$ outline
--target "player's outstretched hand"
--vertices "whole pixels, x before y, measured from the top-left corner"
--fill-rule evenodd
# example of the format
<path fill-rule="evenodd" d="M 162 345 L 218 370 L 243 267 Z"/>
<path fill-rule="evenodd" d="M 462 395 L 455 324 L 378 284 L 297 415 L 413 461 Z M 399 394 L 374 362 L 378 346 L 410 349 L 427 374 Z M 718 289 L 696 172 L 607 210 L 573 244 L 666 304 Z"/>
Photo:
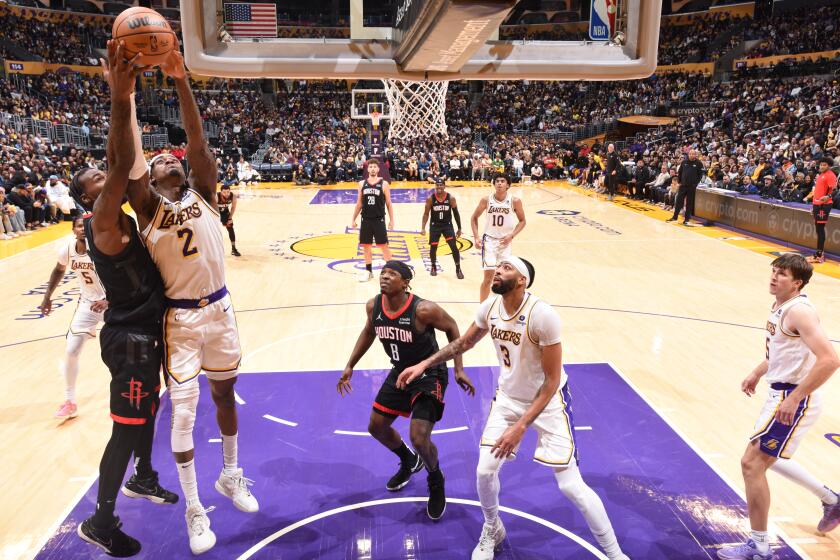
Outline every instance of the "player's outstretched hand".
<path fill-rule="evenodd" d="M 178 80 L 182 80 L 186 78 L 186 71 L 182 54 L 180 52 L 178 44 L 176 40 L 176 45 L 165 60 L 160 66 L 161 70 L 168 76 Z"/>
<path fill-rule="evenodd" d="M 457 383 L 461 388 L 464 391 L 471 396 L 475 396 L 475 388 L 473 384 L 470 379 L 463 370 L 455 370 L 455 379 Z"/>
<path fill-rule="evenodd" d="M 760 378 L 751 374 L 743 380 L 741 385 L 741 389 L 747 396 L 751 396 L 755 394 L 755 391 Z"/>
<path fill-rule="evenodd" d="M 52 309 L 52 303 L 50 298 L 45 297 L 42 302 L 40 306 L 41 312 L 43 316 L 47 316 L 51 313 Z"/>
<path fill-rule="evenodd" d="M 410 383 L 422 375 L 426 368 L 419 364 L 409 367 L 402 371 L 398 377 L 396 382 L 397 388 L 404 390 Z"/>
<path fill-rule="evenodd" d="M 502 435 L 495 443 L 491 449 L 491 453 L 497 458 L 502 459 L 506 459 L 512 455 L 523 438 L 526 428 L 517 422 L 506 429 Z"/>
<path fill-rule="evenodd" d="M 107 42 L 107 49 L 108 57 L 107 62 L 102 61 L 104 74 L 107 78 L 112 94 L 115 98 L 120 98 L 127 97 L 133 94 L 135 86 L 136 77 L 145 67 L 139 65 L 140 53 L 134 56 L 131 60 L 127 60 L 124 55 L 125 45 L 124 41 L 117 41 L 112 39 Z"/>
<path fill-rule="evenodd" d="M 337 384 L 337 389 L 339 393 L 343 396 L 348 395 L 352 392 L 351 380 L 353 373 L 352 368 L 347 367 L 349 368 L 345 368 Z"/>

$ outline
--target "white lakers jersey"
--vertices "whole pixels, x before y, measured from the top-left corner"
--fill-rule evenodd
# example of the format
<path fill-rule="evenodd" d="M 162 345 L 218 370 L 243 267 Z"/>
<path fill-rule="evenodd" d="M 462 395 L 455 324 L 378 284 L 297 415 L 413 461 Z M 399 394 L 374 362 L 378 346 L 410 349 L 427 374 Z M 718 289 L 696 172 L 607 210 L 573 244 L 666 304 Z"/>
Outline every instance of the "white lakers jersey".
<path fill-rule="evenodd" d="M 513 207 L 513 198 L 509 191 L 504 201 L 497 201 L 493 193 L 488 198 L 488 203 L 486 211 L 486 221 L 484 233 L 486 236 L 499 239 L 513 232 L 517 223 L 518 219 Z"/>
<path fill-rule="evenodd" d="M 80 299 L 89 302 L 93 302 L 106 299 L 105 290 L 96 272 L 95 267 L 88 253 L 80 254 L 76 251 L 76 245 L 77 241 L 74 236 L 67 244 L 60 244 L 58 254 L 58 263 L 74 272 L 78 276 L 80 287 Z"/>
<path fill-rule="evenodd" d="M 810 371 L 816 360 L 815 356 L 802 340 L 800 336 L 787 331 L 783 326 L 783 321 L 788 310 L 795 305 L 806 305 L 815 308 L 806 295 L 800 294 L 784 303 L 775 309 L 771 308 L 770 314 L 766 326 L 766 347 L 769 366 L 765 378 L 768 383 L 778 382 L 796 384 L 800 383 Z"/>
<path fill-rule="evenodd" d="M 501 295 L 486 299 L 479 308 L 476 318 L 476 325 L 480 328 L 488 330 L 496 349 L 500 367 L 498 386 L 500 391 L 517 400 L 532 402 L 546 379 L 542 364 L 542 347 L 560 343 L 561 321 L 552 307 L 532 294 L 526 292 L 524 300 L 517 311 L 509 316 L 504 308 Z M 566 382 L 566 372 L 561 368 L 561 388 Z"/>
<path fill-rule="evenodd" d="M 223 238 L 221 233 L 219 214 L 195 191 L 189 188 L 180 201 L 171 202 L 162 196 L 153 218 L 142 234 L 150 254 L 157 266 L 163 280 L 166 298 L 201 300 L 225 286 Z"/>

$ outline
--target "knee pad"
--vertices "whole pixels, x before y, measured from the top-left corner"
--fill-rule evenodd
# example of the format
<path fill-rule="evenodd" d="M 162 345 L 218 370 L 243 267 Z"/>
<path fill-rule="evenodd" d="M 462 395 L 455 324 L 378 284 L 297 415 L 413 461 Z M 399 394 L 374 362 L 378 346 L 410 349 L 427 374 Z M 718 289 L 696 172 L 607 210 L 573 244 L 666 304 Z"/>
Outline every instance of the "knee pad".
<path fill-rule="evenodd" d="M 494 457 L 489 447 L 481 447 L 480 452 L 479 461 L 476 470 L 476 474 L 478 479 L 496 477 L 502 466 L 504 460 Z"/>
<path fill-rule="evenodd" d="M 172 400 L 171 443 L 172 452 L 185 452 L 194 449 L 193 432 L 196 416 L 196 410 L 198 402 L 198 393 L 191 398 Z"/>
<path fill-rule="evenodd" d="M 589 488 L 583 480 L 576 465 L 572 465 L 564 469 L 555 471 L 555 476 L 558 486 L 562 493 L 580 509 L 584 507 L 586 503 L 587 491 Z"/>
<path fill-rule="evenodd" d="M 80 355 L 86 339 L 85 335 L 76 335 L 68 332 L 66 347 L 66 355 L 73 358 L 78 358 Z"/>

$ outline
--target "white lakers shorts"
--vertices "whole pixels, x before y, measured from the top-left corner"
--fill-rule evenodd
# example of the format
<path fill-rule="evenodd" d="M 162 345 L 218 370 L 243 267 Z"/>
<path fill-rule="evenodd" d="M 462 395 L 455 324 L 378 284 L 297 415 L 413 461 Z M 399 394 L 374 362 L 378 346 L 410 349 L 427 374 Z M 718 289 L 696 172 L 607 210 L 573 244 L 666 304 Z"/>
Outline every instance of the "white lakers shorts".
<path fill-rule="evenodd" d="M 578 458 L 574 432 L 574 425 L 571 402 L 571 396 L 567 383 L 552 399 L 532 425 L 538 434 L 537 447 L 534 454 L 534 461 L 550 467 L 563 467 L 575 464 Z M 522 417 L 531 403 L 513 399 L 498 390 L 492 405 L 481 439 L 481 447 L 492 447 L 505 431 Z M 518 451 L 518 447 L 514 451 L 513 459 Z"/>
<path fill-rule="evenodd" d="M 91 310 L 91 302 L 84 300 L 80 300 L 75 311 L 67 335 L 69 337 L 75 335 L 83 335 L 95 338 L 98 325 L 104 320 L 104 312 L 95 312 Z"/>
<path fill-rule="evenodd" d="M 494 270 L 499 262 L 505 258 L 512 255 L 512 244 L 510 243 L 505 246 L 501 246 L 501 240 L 490 236 L 484 235 L 482 239 L 481 261 L 483 270 Z"/>
<path fill-rule="evenodd" d="M 756 423 L 750 442 L 758 440 L 761 451 L 771 456 L 786 459 L 790 459 L 806 434 L 820 416 L 822 409 L 822 401 L 820 393 L 813 393 L 800 402 L 794 415 L 791 425 L 780 424 L 775 418 L 776 413 L 781 403 L 795 387 L 794 385 L 775 383 L 770 388 L 767 400 Z"/>
<path fill-rule="evenodd" d="M 198 309 L 168 308 L 164 316 L 164 370 L 169 381 L 170 389 L 174 391 L 176 387 L 197 382 L 198 375 L 203 370 L 209 379 L 220 381 L 236 377 L 241 359 L 241 351 L 236 321 L 230 295 L 226 295 L 221 299 Z"/>

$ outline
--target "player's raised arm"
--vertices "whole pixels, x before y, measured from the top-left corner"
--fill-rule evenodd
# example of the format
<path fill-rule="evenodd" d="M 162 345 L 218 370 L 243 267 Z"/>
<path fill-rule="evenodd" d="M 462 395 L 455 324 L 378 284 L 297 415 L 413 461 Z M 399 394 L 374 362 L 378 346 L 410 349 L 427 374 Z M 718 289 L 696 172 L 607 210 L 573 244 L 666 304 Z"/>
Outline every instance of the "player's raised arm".
<path fill-rule="evenodd" d="M 359 335 L 353 350 L 345 368 L 338 382 L 337 387 L 338 392 L 343 395 L 352 392 L 350 380 L 353 373 L 353 369 L 358 362 L 364 355 L 376 339 L 376 337 L 371 318 L 375 300 L 371 299 L 366 303 L 366 323 Z"/>
<path fill-rule="evenodd" d="M 187 138 L 186 156 L 190 169 L 189 183 L 212 207 L 216 208 L 216 189 L 218 177 L 218 170 L 216 160 L 211 151 L 204 133 L 200 114 L 190 86 L 182 55 L 177 48 L 171 52 L 170 56 L 161 66 L 162 71 L 174 80 L 179 102 L 182 120 Z"/>
<path fill-rule="evenodd" d="M 108 79 L 111 95 L 111 125 L 109 130 L 107 147 L 108 169 L 101 192 L 93 206 L 93 217 L 92 228 L 95 236 L 92 241 L 101 252 L 107 255 L 117 255 L 124 247 L 123 236 L 126 225 L 122 223 L 125 218 L 121 208 L 127 189 L 129 174 L 134 163 L 135 151 L 130 125 L 131 101 L 137 76 L 142 69 L 135 65 L 139 55 L 129 61 L 124 58 L 124 43 L 111 40 L 108 43 Z"/>

